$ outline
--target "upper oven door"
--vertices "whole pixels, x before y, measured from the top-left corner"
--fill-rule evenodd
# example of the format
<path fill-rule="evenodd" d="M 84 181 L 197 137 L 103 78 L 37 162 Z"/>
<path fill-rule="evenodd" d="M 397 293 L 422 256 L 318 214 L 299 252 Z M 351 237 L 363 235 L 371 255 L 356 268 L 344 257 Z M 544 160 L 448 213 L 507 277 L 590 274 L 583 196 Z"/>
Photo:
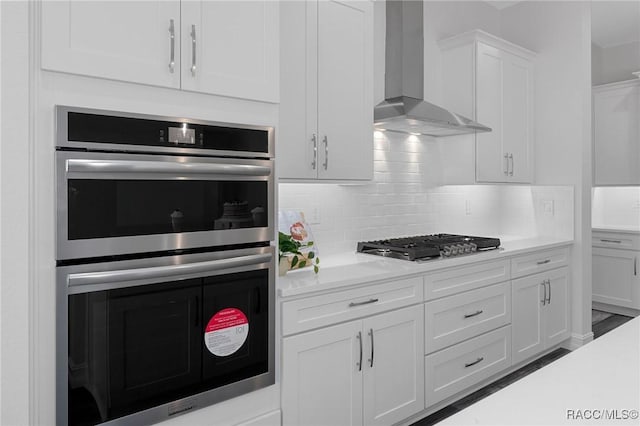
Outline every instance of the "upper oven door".
<path fill-rule="evenodd" d="M 270 241 L 274 232 L 274 203 L 273 160 L 241 159 L 67 151 L 56 151 L 57 188 L 57 260 L 95 257 Z"/>

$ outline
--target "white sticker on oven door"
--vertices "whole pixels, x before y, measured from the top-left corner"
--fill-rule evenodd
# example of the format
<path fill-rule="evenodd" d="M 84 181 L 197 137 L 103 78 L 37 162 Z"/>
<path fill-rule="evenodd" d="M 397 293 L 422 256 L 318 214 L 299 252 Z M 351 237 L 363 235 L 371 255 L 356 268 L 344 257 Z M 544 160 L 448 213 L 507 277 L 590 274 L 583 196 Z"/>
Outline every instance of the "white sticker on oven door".
<path fill-rule="evenodd" d="M 249 329 L 248 319 L 242 311 L 236 308 L 226 308 L 219 311 L 211 317 L 205 329 L 204 339 L 207 349 L 214 355 L 222 357 L 231 355 L 237 351 L 243 345 L 247 338 Z"/>

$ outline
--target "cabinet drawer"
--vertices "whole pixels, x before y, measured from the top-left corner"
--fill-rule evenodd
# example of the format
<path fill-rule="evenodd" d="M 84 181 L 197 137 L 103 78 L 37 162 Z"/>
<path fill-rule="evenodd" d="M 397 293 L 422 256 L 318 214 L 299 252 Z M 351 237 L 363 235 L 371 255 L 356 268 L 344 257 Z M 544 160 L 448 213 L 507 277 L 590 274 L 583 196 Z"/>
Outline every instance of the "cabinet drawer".
<path fill-rule="evenodd" d="M 511 326 L 509 325 L 448 348 L 427 356 L 425 362 L 426 386 L 426 406 L 431 406 L 511 366 Z"/>
<path fill-rule="evenodd" d="M 430 274 L 425 277 L 425 296 L 426 300 L 430 300 L 497 283 L 509 280 L 510 276 L 509 260 L 500 260 L 498 261 L 484 262 L 462 267 L 448 269 L 443 271 Z"/>
<path fill-rule="evenodd" d="M 509 281 L 425 303 L 425 352 L 428 354 L 475 336 L 510 323 L 511 319 L 511 287 Z"/>
<path fill-rule="evenodd" d="M 422 276 L 408 279 L 394 281 L 362 288 L 344 291 L 313 297 L 284 302 L 282 311 L 283 327 L 283 335 L 287 335 L 369 315 L 405 306 L 423 301 L 423 281 Z"/>
<path fill-rule="evenodd" d="M 592 237 L 592 246 L 598 247 L 624 249 L 640 250 L 640 235 L 635 234 L 631 234 L 607 232 L 593 232 Z"/>
<path fill-rule="evenodd" d="M 552 269 L 569 264 L 568 263 L 568 248 L 560 248 L 558 249 L 553 249 L 540 251 L 525 255 L 515 257 L 511 259 L 511 270 L 512 278 L 515 278 Z"/>

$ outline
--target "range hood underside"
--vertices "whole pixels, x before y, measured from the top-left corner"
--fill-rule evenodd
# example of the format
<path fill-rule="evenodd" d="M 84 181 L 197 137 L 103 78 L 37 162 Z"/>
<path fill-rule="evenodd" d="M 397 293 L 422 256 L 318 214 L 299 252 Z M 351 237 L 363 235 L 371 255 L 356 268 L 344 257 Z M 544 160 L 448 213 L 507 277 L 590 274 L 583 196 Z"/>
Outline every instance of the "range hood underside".
<path fill-rule="evenodd" d="M 423 100 L 405 96 L 400 96 L 395 98 L 388 99 L 377 105 L 374 111 L 374 127 L 378 130 L 390 131 L 403 133 L 427 135 L 436 137 L 457 135 L 491 131 L 492 130 L 473 121 Z"/>

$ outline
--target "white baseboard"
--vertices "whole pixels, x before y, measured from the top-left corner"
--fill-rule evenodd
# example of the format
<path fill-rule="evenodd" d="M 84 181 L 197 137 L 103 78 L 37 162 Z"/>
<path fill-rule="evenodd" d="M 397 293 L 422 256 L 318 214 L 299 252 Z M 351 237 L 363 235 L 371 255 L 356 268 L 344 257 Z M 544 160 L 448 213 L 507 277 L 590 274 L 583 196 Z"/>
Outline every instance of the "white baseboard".
<path fill-rule="evenodd" d="M 611 313 L 632 317 L 636 317 L 640 315 L 640 310 L 612 305 L 604 303 L 594 301 L 592 304 L 592 308 L 598 310 Z"/>
<path fill-rule="evenodd" d="M 572 333 L 569 339 L 563 343 L 563 347 L 572 351 L 590 342 L 595 338 L 593 332 L 591 332 L 581 335 L 576 333 Z"/>

